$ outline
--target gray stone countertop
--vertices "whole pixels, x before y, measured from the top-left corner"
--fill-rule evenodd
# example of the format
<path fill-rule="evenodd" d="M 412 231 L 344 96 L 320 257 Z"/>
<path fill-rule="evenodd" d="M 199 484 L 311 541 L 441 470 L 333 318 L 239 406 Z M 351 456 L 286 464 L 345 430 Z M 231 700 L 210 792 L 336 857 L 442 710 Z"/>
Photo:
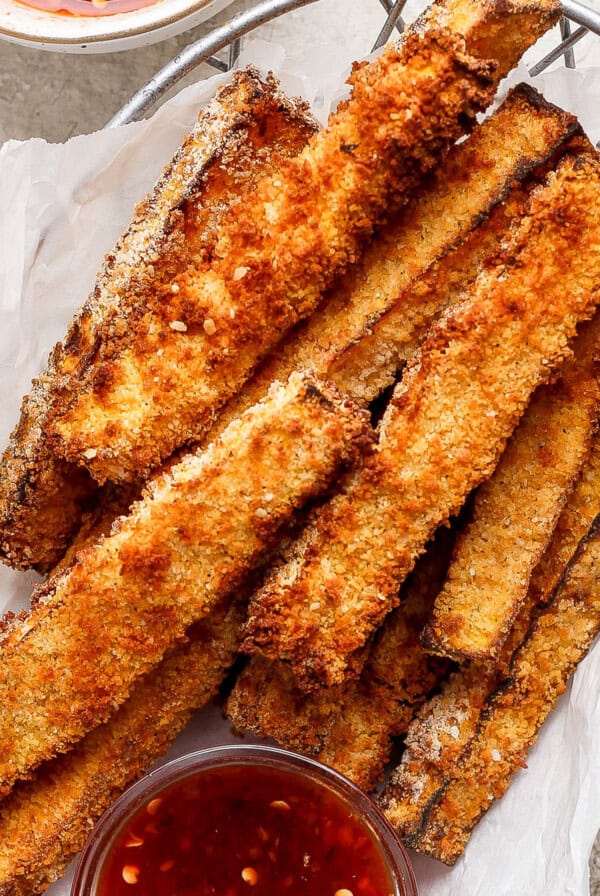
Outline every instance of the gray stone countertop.
<path fill-rule="evenodd" d="M 214 19 L 182 35 L 151 46 L 124 52 L 93 55 L 73 55 L 47 52 L 0 42 L 0 143 L 9 138 L 25 139 L 39 135 L 51 141 L 62 141 L 76 134 L 94 131 L 102 127 L 129 97 L 182 48 L 207 31 L 215 21 L 222 21 L 251 4 L 252 0 L 237 0 L 229 8 Z M 317 9 L 310 8 L 290 15 L 277 23 L 263 27 L 258 34 L 281 41 L 285 46 L 297 49 L 305 38 L 312 42 L 336 21 L 340 8 L 340 0 L 322 0 Z M 366 53 L 382 22 L 382 12 L 374 0 L 357 0 L 351 4 L 344 3 L 345 38 L 357 56 Z M 590 861 L 591 896 L 600 896 L 600 835 Z M 205 77 L 214 72 L 207 65 L 192 74 L 191 78 Z"/>

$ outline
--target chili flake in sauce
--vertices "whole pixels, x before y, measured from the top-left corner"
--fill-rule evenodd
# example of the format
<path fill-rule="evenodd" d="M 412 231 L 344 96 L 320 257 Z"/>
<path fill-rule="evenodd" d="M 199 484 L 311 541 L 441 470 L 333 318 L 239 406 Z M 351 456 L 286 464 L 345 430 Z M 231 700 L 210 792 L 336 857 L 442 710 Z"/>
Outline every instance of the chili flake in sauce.
<path fill-rule="evenodd" d="M 227 764 L 186 778 L 162 790 L 126 821 L 114 840 L 96 887 L 97 896 L 265 896 L 389 896 L 395 891 L 382 850 L 366 823 L 337 794 L 297 773 L 286 773 L 267 766 Z"/>

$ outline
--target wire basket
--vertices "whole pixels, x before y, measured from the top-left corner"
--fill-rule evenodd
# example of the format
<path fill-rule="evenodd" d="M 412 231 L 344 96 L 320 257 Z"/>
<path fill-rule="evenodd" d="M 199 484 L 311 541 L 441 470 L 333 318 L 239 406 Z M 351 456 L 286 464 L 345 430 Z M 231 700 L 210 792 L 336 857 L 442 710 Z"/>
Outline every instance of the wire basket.
<path fill-rule="evenodd" d="M 320 0 L 262 0 L 187 47 L 159 71 L 120 109 L 106 126 L 113 127 L 137 120 L 152 109 L 162 96 L 188 74 L 205 62 L 220 72 L 227 72 L 235 66 L 240 51 L 241 39 L 260 26 L 289 12 L 316 3 Z M 566 67 L 575 68 L 573 47 L 590 31 L 600 36 L 600 13 L 575 0 L 563 0 L 564 14 L 560 23 L 561 41 L 529 70 L 532 76 L 538 75 L 563 55 Z M 373 45 L 373 51 L 387 42 L 396 28 L 401 33 L 405 25 L 401 15 L 408 0 L 377 0 L 386 10 L 386 20 Z M 228 49 L 226 62 L 214 54 Z"/>

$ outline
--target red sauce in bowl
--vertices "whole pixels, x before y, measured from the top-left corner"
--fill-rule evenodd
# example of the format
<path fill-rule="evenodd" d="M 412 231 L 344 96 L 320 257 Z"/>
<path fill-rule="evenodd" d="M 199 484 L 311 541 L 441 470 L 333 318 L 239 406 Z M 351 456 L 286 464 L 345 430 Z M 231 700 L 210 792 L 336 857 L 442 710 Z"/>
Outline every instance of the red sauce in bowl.
<path fill-rule="evenodd" d="M 154 4 L 158 0 L 19 0 L 25 5 L 36 9 L 59 14 L 83 17 L 94 17 L 111 15 L 120 13 L 128 12 Z"/>
<path fill-rule="evenodd" d="M 70 896 L 417 896 L 416 884 L 408 856 L 385 817 L 362 791 L 336 772 L 311 759 L 272 747 L 249 745 L 229 745 L 189 753 L 151 772 L 122 794 L 96 825 L 80 858 Z"/>
<path fill-rule="evenodd" d="M 396 892 L 382 848 L 361 816 L 332 790 L 304 775 L 266 766 L 236 764 L 212 768 L 173 783 L 154 795 L 121 826 L 106 858 L 95 889 L 97 896 L 298 896 L 389 896 Z"/>

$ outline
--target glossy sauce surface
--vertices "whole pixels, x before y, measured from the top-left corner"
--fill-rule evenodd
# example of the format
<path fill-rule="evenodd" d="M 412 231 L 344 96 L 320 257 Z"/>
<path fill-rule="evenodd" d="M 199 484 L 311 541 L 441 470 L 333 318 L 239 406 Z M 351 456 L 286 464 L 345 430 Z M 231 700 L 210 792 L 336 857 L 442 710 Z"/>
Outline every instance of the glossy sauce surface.
<path fill-rule="evenodd" d="M 392 896 L 394 889 L 383 853 L 366 824 L 334 793 L 301 775 L 261 766 L 226 765 L 188 778 L 163 790 L 125 823 L 118 833 L 98 879 L 95 896 L 271 896 Z"/>
<path fill-rule="evenodd" d="M 147 6 L 153 5 L 158 0 L 17 0 L 24 5 L 57 14 L 94 17 L 103 16 L 132 11 Z"/>

